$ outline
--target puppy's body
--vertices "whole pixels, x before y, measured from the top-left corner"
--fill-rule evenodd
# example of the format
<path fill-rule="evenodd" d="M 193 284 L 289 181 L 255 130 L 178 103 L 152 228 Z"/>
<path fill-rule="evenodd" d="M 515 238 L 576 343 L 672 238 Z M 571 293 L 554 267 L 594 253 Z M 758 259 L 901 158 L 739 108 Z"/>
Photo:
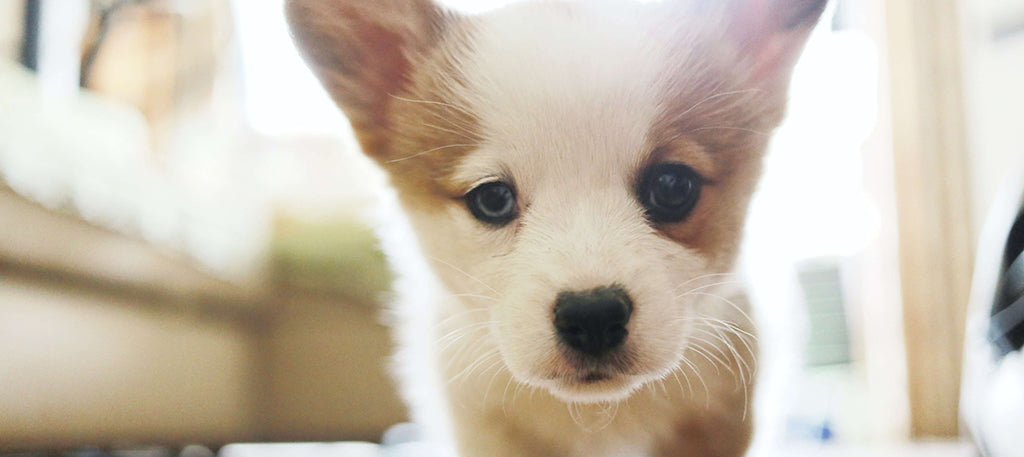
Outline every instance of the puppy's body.
<path fill-rule="evenodd" d="M 288 11 L 297 40 L 318 76 L 348 115 L 364 148 L 389 173 L 428 268 L 407 275 L 414 284 L 399 303 L 399 372 L 418 421 L 435 426 L 442 438 L 452 435 L 462 456 L 741 456 L 750 438 L 750 399 L 756 350 L 745 298 L 727 278 L 735 257 L 747 205 L 758 175 L 768 133 L 781 121 L 790 68 L 823 5 L 821 0 L 679 0 L 645 6 L 621 2 L 522 4 L 477 18 L 447 14 L 425 0 L 292 0 Z"/>

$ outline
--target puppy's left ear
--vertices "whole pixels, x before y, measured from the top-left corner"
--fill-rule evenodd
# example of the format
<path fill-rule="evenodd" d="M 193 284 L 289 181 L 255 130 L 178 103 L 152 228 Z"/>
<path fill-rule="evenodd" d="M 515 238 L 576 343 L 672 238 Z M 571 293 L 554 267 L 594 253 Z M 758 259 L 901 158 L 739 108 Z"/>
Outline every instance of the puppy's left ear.
<path fill-rule="evenodd" d="M 724 10 L 729 38 L 738 44 L 743 57 L 750 65 L 750 82 L 760 86 L 770 86 L 778 84 L 787 84 L 793 67 L 801 52 L 807 39 L 826 7 L 828 0 L 697 0 L 702 4 L 714 3 Z"/>
<path fill-rule="evenodd" d="M 287 0 L 285 12 L 297 47 L 315 74 L 352 124 L 365 153 L 377 159 L 384 153 L 384 144 L 390 133 L 389 112 L 394 96 L 406 89 L 418 59 L 434 45 L 451 16 L 429 0 Z"/>

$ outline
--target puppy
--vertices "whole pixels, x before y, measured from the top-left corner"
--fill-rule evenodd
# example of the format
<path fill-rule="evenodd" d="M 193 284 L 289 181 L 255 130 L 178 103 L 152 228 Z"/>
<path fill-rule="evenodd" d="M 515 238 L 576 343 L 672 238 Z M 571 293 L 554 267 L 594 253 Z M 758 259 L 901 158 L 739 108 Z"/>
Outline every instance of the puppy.
<path fill-rule="evenodd" d="M 539 457 L 646 455 L 665 457 L 740 456 L 746 451 L 752 432 L 750 402 L 757 354 L 745 295 L 728 276 L 736 258 L 747 207 L 758 178 L 769 134 L 783 118 L 791 69 L 826 0 L 677 0 L 640 4 L 623 1 L 522 3 L 479 16 L 461 16 L 425 0 L 288 0 L 287 15 L 295 39 L 308 64 L 349 119 L 364 152 L 387 172 L 416 238 L 413 246 L 391 253 L 394 260 L 411 251 L 421 253 L 429 270 L 405 279 L 421 286 L 399 298 L 397 370 L 415 418 L 466 457 Z M 397 261 L 397 269 L 414 269 L 417 259 Z"/>

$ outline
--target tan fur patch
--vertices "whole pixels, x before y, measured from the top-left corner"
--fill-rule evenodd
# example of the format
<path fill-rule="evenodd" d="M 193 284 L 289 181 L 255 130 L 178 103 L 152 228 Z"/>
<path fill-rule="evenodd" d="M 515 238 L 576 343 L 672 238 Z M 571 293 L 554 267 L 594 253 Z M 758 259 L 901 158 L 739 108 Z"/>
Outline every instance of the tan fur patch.
<path fill-rule="evenodd" d="M 445 12 L 428 0 L 327 1 L 317 0 L 292 0 L 287 3 L 288 20 L 301 51 L 315 73 L 350 121 L 363 151 L 387 170 L 403 198 L 434 207 L 461 196 L 460 191 L 444 182 L 448 172 L 460 158 L 473 149 L 480 141 L 475 115 L 460 107 L 453 87 L 460 85 L 455 63 L 468 42 L 471 20 Z"/>
<path fill-rule="evenodd" d="M 674 439 L 657 452 L 659 457 L 734 457 L 743 455 L 750 443 L 752 426 L 751 420 L 737 421 L 735 417 L 718 417 L 707 411 L 702 414 L 697 414 L 676 425 Z"/>
<path fill-rule="evenodd" d="M 316 75 L 350 120 L 366 153 L 373 156 L 386 145 L 389 126 L 389 95 L 398 92 L 407 83 L 413 56 L 432 47 L 447 18 L 430 0 L 384 0 L 371 2 L 294 0 L 286 3 L 286 13 L 292 32 L 301 52 Z"/>
<path fill-rule="evenodd" d="M 425 56 L 417 62 L 416 69 L 407 88 L 395 96 L 392 106 L 391 121 L 394 125 L 391 142 L 386 152 L 378 161 L 390 174 L 403 199 L 416 201 L 417 206 L 428 205 L 434 207 L 461 198 L 467 190 L 451 180 L 453 170 L 463 157 L 479 147 L 482 140 L 478 117 L 466 107 L 456 91 L 462 85 L 461 76 L 455 68 L 461 52 L 465 52 L 472 24 L 470 19 L 463 18 L 450 22 L 440 52 Z"/>
<path fill-rule="evenodd" d="M 666 236 L 697 250 L 710 260 L 714 269 L 729 266 L 736 256 L 749 202 L 761 172 L 763 157 L 772 130 L 781 122 L 785 108 L 785 89 L 768 89 L 750 86 L 748 82 L 736 79 L 733 72 L 724 66 L 719 69 L 712 67 L 677 84 L 671 97 L 672 101 L 651 131 L 651 142 L 663 157 L 654 160 L 684 162 L 706 177 L 700 200 L 687 220 L 659 227 Z"/>

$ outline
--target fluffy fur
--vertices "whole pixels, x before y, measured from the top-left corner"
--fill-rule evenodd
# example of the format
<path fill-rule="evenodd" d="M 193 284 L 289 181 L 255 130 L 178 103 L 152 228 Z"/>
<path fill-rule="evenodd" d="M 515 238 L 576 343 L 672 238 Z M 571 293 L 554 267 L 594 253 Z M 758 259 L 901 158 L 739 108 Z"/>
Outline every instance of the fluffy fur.
<path fill-rule="evenodd" d="M 643 5 L 620 1 L 523 3 L 481 16 L 466 17 L 447 12 L 426 0 L 289 0 L 288 15 L 295 38 L 311 67 L 350 119 L 365 152 L 387 171 L 416 238 L 397 250 L 395 238 L 386 244 L 408 284 L 397 306 L 398 372 L 417 421 L 434 426 L 440 440 L 452 438 L 463 457 L 656 455 L 661 456 L 738 456 L 745 452 L 751 432 L 750 395 L 756 363 L 756 341 L 744 294 L 729 277 L 769 133 L 782 119 L 790 70 L 825 0 L 675 0 Z M 552 323 L 552 307 L 558 292 L 611 285 L 625 286 L 636 305 L 620 356 L 596 367 L 564 355 Z M 704 176 L 705 185 L 695 211 L 680 223 L 651 223 L 636 197 L 636 183 L 644 167 L 661 162 L 684 162 Z M 520 215 L 511 225 L 495 227 L 480 223 L 468 212 L 463 196 L 478 184 L 498 180 L 515 183 Z M 594 383 L 583 379 L 594 368 L 609 376 Z"/>

